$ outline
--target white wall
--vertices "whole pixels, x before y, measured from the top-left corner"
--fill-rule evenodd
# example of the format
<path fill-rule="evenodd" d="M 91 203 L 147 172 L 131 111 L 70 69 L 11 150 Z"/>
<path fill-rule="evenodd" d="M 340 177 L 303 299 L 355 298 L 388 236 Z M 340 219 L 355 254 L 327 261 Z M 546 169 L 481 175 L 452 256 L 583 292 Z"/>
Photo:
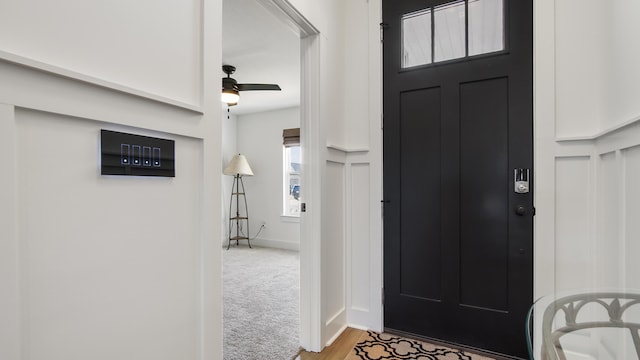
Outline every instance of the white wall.
<path fill-rule="evenodd" d="M 89 5 L 75 0 L 62 0 L 53 5 L 45 1 L 3 3 L 0 25 L 0 86 L 2 163 L 16 175 L 0 177 L 1 260 L 0 285 L 4 292 L 0 303 L 0 356 L 7 359 L 36 358 L 46 351 L 48 359 L 67 358 L 72 350 L 98 356 L 123 358 L 130 348 L 122 339 L 118 325 L 126 316 L 137 320 L 130 327 L 136 352 L 131 358 L 221 359 L 220 245 L 216 239 L 223 232 L 218 221 L 209 219 L 222 219 L 220 170 L 222 166 L 220 107 L 217 97 L 219 76 L 221 39 L 221 0 L 133 4 L 121 1 Z M 327 344 L 347 325 L 346 312 L 358 308 L 364 316 L 352 323 L 367 327 L 367 313 L 380 320 L 381 254 L 379 205 L 379 133 L 370 128 L 369 139 L 358 130 L 363 122 L 379 123 L 379 80 L 369 87 L 372 98 L 357 100 L 369 114 L 365 118 L 354 106 L 346 110 L 343 88 L 351 80 L 362 80 L 363 72 L 350 73 L 361 54 L 344 52 L 362 34 L 363 21 L 368 23 L 369 52 L 374 55 L 380 1 L 366 1 L 369 12 L 363 19 L 364 0 L 352 5 L 339 0 L 325 1 L 296 0 L 291 2 L 320 32 L 314 48 L 319 57 L 313 72 L 319 82 L 318 101 L 310 111 L 319 111 L 312 142 L 318 151 L 312 172 L 317 193 L 330 194 L 328 198 L 313 197 L 308 209 L 317 217 L 323 212 L 323 202 L 355 207 L 343 209 L 346 218 L 368 213 L 357 226 L 332 216 L 315 234 L 323 240 L 335 233 L 343 235 L 332 240 L 344 257 L 334 276 L 345 281 L 325 284 L 320 291 L 313 290 L 323 304 L 333 304 L 320 310 L 320 343 Z M 95 133 L 101 126 L 177 139 L 179 153 L 188 157 L 174 182 L 143 178 L 107 181 L 96 173 L 97 141 Z M 140 212 L 152 218 L 173 219 L 173 224 L 151 229 L 128 224 L 118 240 L 107 244 L 98 241 L 115 235 L 115 230 L 103 232 L 91 226 L 110 219 L 119 224 L 128 220 L 122 216 L 97 214 L 97 210 L 80 212 L 76 206 L 90 207 L 94 200 L 104 201 L 103 208 L 110 215 L 121 208 L 123 196 L 136 200 Z M 110 308 L 112 323 L 87 322 L 78 314 L 68 314 L 64 328 L 56 329 L 60 343 L 45 342 L 59 310 L 45 299 L 31 296 L 50 292 L 62 281 L 68 293 L 57 292 L 57 305 Z M 71 175 L 53 179 L 68 186 L 58 194 L 52 192 L 46 178 L 33 177 L 33 170 L 41 171 L 38 162 L 82 152 L 80 161 L 90 161 L 83 149 L 91 144 L 94 164 L 67 164 L 60 168 Z M 72 270 L 85 265 L 98 265 L 125 245 L 128 263 L 110 268 L 95 268 L 89 273 L 109 291 L 109 297 L 85 294 Z M 163 283 L 152 277 L 166 273 L 167 263 L 178 269 L 168 281 L 166 291 L 180 290 L 181 298 L 156 296 L 152 305 L 147 293 L 131 298 L 123 291 L 146 279 L 142 287 L 157 295 Z M 27 139 L 43 139 L 57 132 L 58 124 L 69 131 L 70 141 L 40 158 Z M 325 174 L 345 176 L 344 189 L 354 186 L 351 173 L 372 188 L 347 199 L 348 191 L 328 192 Z M 363 243 L 372 235 L 370 258 L 365 255 L 355 268 L 347 257 L 352 237 Z M 54 259 L 46 256 L 51 249 L 43 234 L 52 234 L 67 246 L 65 257 Z M 57 212 L 83 216 L 84 223 L 56 214 L 55 222 L 33 209 L 49 210 L 63 195 L 67 195 Z M 128 255 L 148 253 L 155 244 L 166 244 L 137 268 Z M 372 286 L 353 295 L 344 285 L 354 279 L 368 280 Z M 74 259 L 72 245 L 84 246 L 96 261 L 88 264 L 89 259 Z M 175 204 L 162 208 L 157 192 L 149 193 L 147 189 L 164 189 Z M 345 159 L 345 172 L 329 171 L 329 157 Z M 359 36 L 343 39 L 353 19 L 358 19 Z M 108 344 L 114 353 L 92 354 L 92 346 Z M 86 343 L 64 342 L 83 328 Z M 374 79 L 379 70 L 377 57 L 367 68 Z M 330 267 L 336 259 L 322 257 L 320 269 Z M 148 322 L 142 321 L 163 310 L 167 317 Z M 57 269 L 56 278 L 44 276 L 48 266 Z M 43 256 L 50 262 L 28 263 Z M 87 188 L 95 187 L 95 193 L 85 198 Z M 367 192 L 374 201 L 360 202 Z M 198 204 L 176 199 L 194 199 Z M 99 234 L 84 242 L 88 235 Z"/>
<path fill-rule="evenodd" d="M 336 0 L 327 1 L 295 0 L 289 3 L 318 30 L 319 34 L 303 40 L 301 48 L 303 67 L 312 70 L 301 77 L 302 86 L 309 84 L 317 90 L 302 96 L 301 104 L 304 110 L 305 118 L 310 119 L 306 127 L 301 127 L 301 136 L 306 138 L 302 151 L 309 150 L 303 157 L 303 190 L 308 189 L 302 196 L 307 205 L 307 212 L 301 216 L 301 227 L 305 236 L 300 244 L 301 254 L 301 305 L 302 324 L 306 321 L 316 325 L 307 334 L 301 333 L 302 344 L 312 350 L 317 351 L 334 340 L 347 325 L 347 300 L 346 281 L 348 260 L 344 257 L 335 258 L 325 251 L 328 243 L 332 244 L 332 250 L 345 255 L 348 240 L 346 236 L 346 220 L 328 215 L 331 211 L 340 211 L 347 216 L 345 192 L 332 191 L 331 185 L 337 183 L 346 184 L 343 178 L 332 178 L 347 173 L 333 171 L 329 167 L 331 151 L 328 147 L 337 146 L 342 153 L 349 146 L 346 129 L 348 121 L 344 111 L 347 101 L 344 95 L 344 86 L 350 78 L 344 67 L 345 61 L 345 42 L 343 38 L 347 32 L 350 19 L 346 12 L 347 6 L 344 1 Z M 332 268 L 331 277 L 342 281 L 333 282 L 322 281 L 328 268 Z M 343 208 L 335 209 L 330 206 L 337 205 Z"/>
<path fill-rule="evenodd" d="M 322 346 L 332 342 L 346 326 L 382 331 L 382 223 L 380 202 L 382 198 L 381 67 L 381 49 L 379 26 L 381 19 L 381 4 L 380 0 L 322 1 L 295 0 L 290 2 L 319 30 L 320 61 L 318 65 L 320 86 L 318 104 L 320 115 L 319 124 L 311 124 L 310 142 L 318 146 L 319 177 L 313 184 L 319 189 L 320 197 L 307 201 L 307 218 L 320 210 L 320 246 L 309 249 L 323 254 L 318 269 L 311 262 L 312 271 L 319 271 L 323 275 L 310 278 L 322 284 L 319 292 L 322 302 L 320 318 Z M 306 259 L 301 253 L 301 263 Z"/>
<path fill-rule="evenodd" d="M 640 230 L 636 225 L 639 214 L 634 204 L 640 201 L 640 194 L 635 189 L 640 162 L 637 155 L 640 148 L 640 105 L 636 102 L 640 94 L 638 62 L 640 57 L 634 36 L 640 28 L 632 16 L 639 11 L 638 2 L 622 0 L 605 3 L 595 1 L 537 0 L 535 4 L 535 57 L 536 205 L 537 211 L 535 233 L 536 297 L 560 290 L 598 287 L 635 287 L 639 285 L 635 279 L 640 267 L 628 255 L 637 249 Z"/>
<path fill-rule="evenodd" d="M 37 110 L 83 121 L 95 121 L 140 131 L 202 140 L 202 170 L 198 236 L 202 257 L 190 265 L 203 270 L 196 294 L 183 298 L 183 305 L 197 297 L 202 325 L 197 334 L 204 358 L 221 358 L 219 245 L 207 242 L 223 233 L 219 222 L 209 219 L 223 219 L 220 174 L 223 159 L 220 140 L 219 100 L 208 95 L 219 90 L 221 1 L 139 5 L 120 2 L 88 6 L 72 0 L 64 0 L 53 7 L 44 2 L 11 2 L 3 13 L 0 48 L 3 65 L 1 69 L 0 102 L 10 106 L 3 109 L 3 147 L 18 148 L 15 109 Z M 357 103 L 367 105 L 361 110 L 374 112 L 364 117 L 355 106 L 347 110 L 342 88 L 350 80 L 362 80 L 362 70 L 352 77 L 345 65 L 354 68 L 362 54 L 353 52 L 345 59 L 345 51 L 351 44 L 343 39 L 354 16 L 361 24 L 368 21 L 368 43 L 374 44 L 380 1 L 369 1 L 367 17 L 355 12 L 364 8 L 365 0 L 350 5 L 338 0 L 320 2 L 298 0 L 291 2 L 321 33 L 313 42 L 318 59 L 311 60 L 319 85 L 318 101 L 310 111 L 319 111 L 310 143 L 317 150 L 311 170 L 315 191 L 331 198 L 309 197 L 309 215 L 322 218 L 323 204 L 358 204 L 351 210 L 342 209 L 347 218 L 353 213 L 370 215 L 359 219 L 365 223 L 351 228 L 347 221 L 333 217 L 314 230 L 314 235 L 323 240 L 335 233 L 343 235 L 331 240 L 343 254 L 348 254 L 352 234 L 366 244 L 372 235 L 370 259 L 365 253 L 356 267 L 350 267 L 351 260 L 343 257 L 335 277 L 345 281 L 329 283 L 307 294 L 307 299 L 333 306 L 321 309 L 310 337 L 314 343 L 318 334 L 320 347 L 329 342 L 347 325 L 347 311 L 358 310 L 360 318 L 348 322 L 365 328 L 370 322 L 381 328 L 381 252 L 379 207 L 377 201 L 363 201 L 363 192 L 347 199 L 347 192 L 328 192 L 325 186 L 328 158 L 337 156 L 345 160 L 345 189 L 352 185 L 350 167 L 355 158 L 357 183 L 371 184 L 372 199 L 379 198 L 380 155 L 374 152 L 379 133 L 367 144 L 367 136 L 350 122 L 368 122 L 372 115 L 379 124 L 379 101 L 360 98 Z M 4 298 L 2 335 L 12 346 L 0 347 L 10 353 L 9 359 L 18 358 L 22 348 L 28 348 L 29 334 L 20 308 L 27 299 L 19 286 L 29 280 L 29 274 L 18 272 L 22 265 L 16 253 L 24 240 L 18 226 L 23 218 L 15 210 L 26 200 L 16 191 L 18 178 L 5 178 L 2 209 L 3 233 L 3 267 L 9 269 L 1 279 L 12 292 Z M 191 358 L 187 325 L 173 328 L 178 335 L 147 326 L 151 350 L 179 342 L 180 358 Z M 353 294 L 344 286 L 355 279 L 370 281 L 371 287 Z M 335 258 L 322 258 L 318 267 L 313 259 L 309 266 L 319 278 L 319 270 L 333 265 Z M 16 150 L 2 153 L 17 169 L 16 174 L 24 171 L 14 159 L 19 155 Z M 168 252 L 152 266 L 175 262 Z M 113 273 L 114 278 L 124 278 L 129 275 L 124 269 Z M 379 81 L 374 81 L 368 91 L 379 94 Z M 162 210 L 150 205 L 143 209 L 151 215 Z M 145 230 L 139 229 L 126 236 L 136 238 Z M 179 220 L 185 209 L 172 209 Z M 368 70 L 375 75 L 378 71 L 374 61 Z M 193 223 L 184 222 L 177 227 L 191 228 Z M 154 233 L 162 241 L 168 234 Z M 67 219 L 60 227 L 72 226 Z M 380 321 L 369 321 L 369 314 Z M 162 11 L 147 11 L 162 6 Z M 28 67 L 10 65 L 17 62 Z M 339 149 L 329 150 L 328 144 Z M 114 344 L 116 349 L 125 344 Z M 138 344 L 147 344 L 143 338 Z"/>
<path fill-rule="evenodd" d="M 165 1 L 161 3 L 151 0 L 138 1 L 134 4 L 123 0 L 110 1 L 106 4 L 89 4 L 80 0 L 65 0 L 60 2 L 7 0 L 3 2 L 0 14 L 0 47 L 2 51 L 39 61 L 45 64 L 71 70 L 84 75 L 193 105 L 202 105 L 202 32 L 201 1 Z"/>
<path fill-rule="evenodd" d="M 640 24 L 634 16 L 640 12 L 640 2 L 632 0 L 617 0 L 609 2 L 613 16 L 610 24 L 613 34 L 609 39 L 611 52 L 607 58 L 606 68 L 610 69 L 610 82 L 607 88 L 609 96 L 608 116 L 603 120 L 603 128 L 609 128 L 636 118 L 640 115 L 640 104 L 637 99 L 640 92 L 640 71 L 637 71 L 637 65 L 640 60 L 640 49 L 637 45 L 638 40 L 636 36 L 640 31 Z"/>
<path fill-rule="evenodd" d="M 90 358 L 95 359 L 222 359 L 220 246 L 217 240 L 221 223 L 208 220 L 220 218 L 220 106 L 217 98 L 202 95 L 219 92 L 221 2 L 116 2 L 88 3 L 64 0 L 52 4 L 46 1 L 5 1 L 0 12 L 0 159 L 5 166 L 0 181 L 0 356 L 6 360 Z M 100 128 L 173 139 L 176 145 L 176 178 L 100 176 L 99 161 Z"/>
<path fill-rule="evenodd" d="M 300 107 L 237 116 L 237 151 L 245 155 L 255 175 L 242 178 L 246 189 L 250 223 L 250 236 L 255 237 L 262 223 L 267 224 L 252 244 L 294 250 L 299 250 L 300 232 L 299 219 L 282 217 L 283 213 L 283 143 L 282 133 L 283 129 L 296 128 L 300 126 Z M 232 177 L 226 176 L 225 183 L 232 183 Z"/>
<path fill-rule="evenodd" d="M 18 231 L 23 242 L 19 246 L 20 271 L 23 275 L 23 324 L 28 335 L 28 357 L 33 359 L 90 357 L 106 359 L 123 356 L 134 358 L 197 358 L 198 346 L 199 303 L 197 297 L 182 294 L 198 294 L 200 285 L 199 233 L 200 195 L 202 191 L 202 142 L 197 139 L 118 126 L 60 115 L 19 108 L 15 112 L 18 173 Z M 97 164 L 100 128 L 173 138 L 176 142 L 176 178 L 141 179 L 134 177 L 100 176 Z M 154 336 L 164 338 L 162 342 L 142 347 L 138 343 L 149 336 L 152 327 Z M 176 326 L 185 333 L 175 333 Z"/>
<path fill-rule="evenodd" d="M 640 59 L 640 50 L 634 45 L 637 41 L 635 35 L 640 29 L 640 24 L 632 18 L 640 9 L 640 3 L 632 0 L 618 0 L 607 2 L 592 0 L 558 0 L 553 3 L 555 16 L 554 52 L 555 70 L 555 89 L 558 100 L 555 105 L 556 136 L 560 138 L 588 137 L 633 120 L 640 114 L 640 106 L 637 101 L 637 95 L 640 91 L 640 72 L 636 71 L 636 65 Z M 550 20 L 540 18 L 547 26 Z"/>
<path fill-rule="evenodd" d="M 605 102 L 607 97 L 606 80 L 608 76 L 606 63 L 607 49 L 610 34 L 607 14 L 610 7 L 609 3 L 596 0 L 561 0 L 555 2 L 556 21 L 555 25 L 555 50 L 556 90 L 558 98 L 563 100 L 556 103 L 556 135 L 560 137 L 579 136 L 594 134 L 600 126 L 606 110 Z"/>
<path fill-rule="evenodd" d="M 381 20 L 381 4 L 380 0 L 322 1 L 295 0 L 290 2 L 319 30 L 320 61 L 319 66 L 320 95 L 318 102 L 320 121 L 311 133 L 313 143 L 318 144 L 319 179 L 314 183 L 322 196 L 308 201 L 306 217 L 321 213 L 320 246 L 310 249 L 322 253 L 319 270 L 323 276 L 313 278 L 322 284 L 319 292 L 322 302 L 320 318 L 322 345 L 332 342 L 346 326 L 382 331 L 382 223 L 380 202 L 382 198 L 381 93 L 381 62 L 379 24 Z"/>
<path fill-rule="evenodd" d="M 346 142 L 346 133 L 345 128 L 346 124 L 344 110 L 346 102 L 343 96 L 345 86 L 349 75 L 344 69 L 345 55 L 345 43 L 344 38 L 347 33 L 350 20 L 346 13 L 347 2 L 336 0 L 324 1 L 300 0 L 294 0 L 289 2 L 319 30 L 320 51 L 320 115 L 322 120 L 320 138 L 327 143 L 340 145 Z"/>

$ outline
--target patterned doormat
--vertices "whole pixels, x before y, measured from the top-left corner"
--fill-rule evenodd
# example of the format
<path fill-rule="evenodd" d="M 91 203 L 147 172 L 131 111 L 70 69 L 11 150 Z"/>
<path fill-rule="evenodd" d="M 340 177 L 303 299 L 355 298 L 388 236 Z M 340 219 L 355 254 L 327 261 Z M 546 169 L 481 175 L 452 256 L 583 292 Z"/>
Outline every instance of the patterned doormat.
<path fill-rule="evenodd" d="M 359 359 L 374 360 L 409 359 L 430 360 L 492 360 L 494 359 L 446 347 L 409 339 L 399 337 L 387 334 L 379 334 L 368 330 L 359 340 L 345 360 L 361 360 Z"/>

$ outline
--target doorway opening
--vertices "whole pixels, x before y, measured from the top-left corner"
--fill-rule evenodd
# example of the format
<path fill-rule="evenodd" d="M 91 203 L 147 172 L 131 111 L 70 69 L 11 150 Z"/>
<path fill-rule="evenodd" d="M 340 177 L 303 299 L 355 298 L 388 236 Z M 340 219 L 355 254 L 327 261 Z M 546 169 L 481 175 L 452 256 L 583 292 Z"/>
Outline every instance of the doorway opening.
<path fill-rule="evenodd" d="M 264 91 L 241 92 L 239 105 L 228 107 L 223 104 L 223 161 L 225 165 L 234 153 L 244 152 L 256 176 L 245 179 L 250 223 L 246 229 L 252 244 L 299 251 L 299 329 L 294 329 L 294 334 L 299 334 L 298 345 L 315 352 L 320 346 L 320 318 L 319 282 L 309 279 L 314 276 L 319 276 L 319 253 L 312 250 L 320 241 L 313 229 L 319 224 L 319 214 L 301 213 L 297 221 L 291 217 L 283 216 L 280 201 L 270 204 L 279 209 L 277 214 L 266 215 L 269 209 L 259 207 L 271 202 L 257 199 L 271 194 L 282 199 L 282 155 L 270 158 L 269 163 L 278 165 L 270 166 L 259 147 L 253 140 L 258 138 L 265 140 L 275 134 L 281 137 L 284 128 L 293 127 L 282 118 L 297 114 L 300 131 L 301 165 L 300 173 L 301 181 L 296 190 L 296 200 L 307 203 L 320 196 L 313 184 L 319 181 L 313 178 L 319 174 L 317 160 L 317 142 L 313 135 L 318 133 L 318 76 L 319 52 L 317 42 L 318 31 L 287 2 L 280 0 L 225 0 L 223 16 L 223 65 L 234 65 L 237 70 L 235 76 L 239 83 L 257 82 L 280 83 L 284 92 L 290 89 L 285 77 L 264 78 L 271 73 L 277 73 L 276 68 L 269 68 L 269 64 L 280 66 L 278 59 L 285 55 L 284 61 L 296 60 L 297 64 L 283 67 L 298 74 L 298 88 L 297 103 L 287 100 L 281 101 Z M 223 224 L 222 245 L 226 247 L 228 240 L 228 209 L 231 190 L 226 188 L 229 178 L 223 177 Z M 283 240 L 281 235 L 268 236 L 274 226 L 285 232 L 291 231 L 292 225 L 299 227 L 296 231 L 297 241 Z M 259 177 L 274 172 L 280 175 L 280 183 L 262 184 Z M 287 53 L 281 31 L 288 32 L 285 42 L 295 41 L 295 54 Z M 239 30 L 229 30 L 227 22 L 239 26 Z M 259 42 L 250 45 L 243 42 L 243 38 Z M 237 306 L 225 300 L 224 308 Z M 261 237 L 254 239 L 258 231 L 262 231 Z M 249 152 L 255 153 L 253 164 Z M 248 249 L 247 243 L 241 241 L 241 245 Z M 250 288 L 244 296 L 251 296 Z M 267 45 L 274 40 L 275 47 Z M 242 25 L 241 21 L 248 21 L 248 25 Z M 238 250 L 232 245 L 230 251 Z M 270 191 L 265 186 L 273 186 Z"/>

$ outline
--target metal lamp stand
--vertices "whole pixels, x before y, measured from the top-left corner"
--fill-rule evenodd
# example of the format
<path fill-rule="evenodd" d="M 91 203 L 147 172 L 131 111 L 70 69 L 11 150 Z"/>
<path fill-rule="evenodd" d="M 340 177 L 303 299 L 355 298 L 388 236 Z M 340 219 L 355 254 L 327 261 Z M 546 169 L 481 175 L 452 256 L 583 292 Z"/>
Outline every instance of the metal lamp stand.
<path fill-rule="evenodd" d="M 234 176 L 234 181 L 232 187 L 232 191 L 230 199 L 230 205 L 229 212 L 230 216 L 229 223 L 229 239 L 227 249 L 229 249 L 232 241 L 236 240 L 236 246 L 238 246 L 240 240 L 247 240 L 250 249 L 251 247 L 249 233 L 249 223 L 248 210 L 245 191 L 242 177 L 239 173 Z M 240 202 L 239 197 L 242 196 L 244 200 L 244 216 L 240 216 Z M 240 234 L 240 225 L 242 221 L 246 222 L 246 236 Z M 231 217 L 234 200 L 235 195 L 236 210 L 235 217 Z M 234 220 L 236 227 L 236 235 L 232 237 L 232 227 Z"/>

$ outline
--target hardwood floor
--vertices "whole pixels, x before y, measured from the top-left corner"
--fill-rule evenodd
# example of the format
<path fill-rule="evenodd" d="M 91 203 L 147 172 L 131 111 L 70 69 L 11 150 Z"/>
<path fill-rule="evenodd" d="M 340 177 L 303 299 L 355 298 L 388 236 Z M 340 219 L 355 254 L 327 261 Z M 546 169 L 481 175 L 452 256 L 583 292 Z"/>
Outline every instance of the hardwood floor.
<path fill-rule="evenodd" d="M 331 345 L 327 347 L 320 353 L 315 353 L 303 351 L 294 359 L 296 360 L 342 360 L 348 355 L 365 331 L 351 328 L 347 328 Z"/>

